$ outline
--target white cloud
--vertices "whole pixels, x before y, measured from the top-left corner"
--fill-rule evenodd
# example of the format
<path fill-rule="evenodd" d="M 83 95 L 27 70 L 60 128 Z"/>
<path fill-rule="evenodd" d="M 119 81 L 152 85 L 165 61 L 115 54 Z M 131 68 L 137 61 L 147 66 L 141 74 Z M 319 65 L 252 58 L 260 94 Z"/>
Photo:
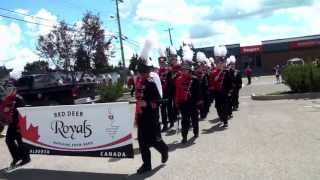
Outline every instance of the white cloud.
<path fill-rule="evenodd" d="M 42 35 L 46 35 L 54 28 L 52 27 L 58 24 L 58 17 L 53 14 L 45 9 L 40 9 L 35 15 L 31 15 L 37 18 L 26 16 L 23 18 L 27 21 L 35 22 L 44 25 L 28 24 L 27 23 L 27 27 L 29 28 L 29 34 L 35 36 Z"/>
<path fill-rule="evenodd" d="M 263 40 L 266 40 L 262 38 L 264 37 L 263 36 L 257 35 L 251 35 L 247 36 L 243 36 L 239 39 L 241 39 L 241 41 L 237 43 L 240 43 L 240 46 L 246 46 L 261 45 Z"/>
<path fill-rule="evenodd" d="M 135 20 L 147 20 L 165 22 L 176 24 L 192 24 L 198 19 L 208 14 L 210 8 L 207 6 L 200 6 L 190 5 L 185 2 L 185 0 L 163 0 L 159 1 L 141 0 L 137 7 Z"/>
<path fill-rule="evenodd" d="M 21 50 L 20 48 L 16 55 L 15 53 L 15 58 L 12 60 L 6 63 L 5 66 L 8 68 L 13 68 L 13 71 L 9 74 L 12 76 L 16 78 L 20 76 L 22 71 L 23 71 L 25 65 L 28 63 L 35 62 L 33 61 L 39 60 L 39 59 L 38 55 L 31 51 L 30 49 L 26 48 L 22 48 Z"/>
<path fill-rule="evenodd" d="M 119 6 L 120 17 L 123 18 L 133 17 L 135 14 L 135 12 L 140 1 L 141 0 L 129 0 L 125 1 L 125 3 L 120 3 Z M 115 16 L 114 14 L 113 16 Z"/>
<path fill-rule="evenodd" d="M 7 25 L 5 24 L 1 24 L 0 22 L 0 41 L 1 39 L 0 47 L 1 51 L 0 52 L 0 59 L 6 59 L 12 57 L 9 55 L 13 55 L 15 54 L 10 54 L 14 52 L 14 48 L 20 43 L 21 39 L 21 30 L 18 24 L 14 23 L 11 23 Z"/>
<path fill-rule="evenodd" d="M 241 35 L 238 29 L 234 26 L 224 21 L 217 21 L 215 22 L 209 24 L 211 25 L 205 26 L 205 25 L 201 27 L 197 28 L 197 25 L 193 28 L 191 28 L 189 34 L 190 32 L 189 37 L 193 43 L 196 47 L 210 46 L 214 45 L 229 44 L 238 43 L 242 40 Z M 208 33 L 206 37 L 201 33 Z M 200 31 L 197 31 L 197 29 L 201 29 Z"/>
<path fill-rule="evenodd" d="M 296 25 L 292 27 L 298 32 L 303 35 L 318 34 L 320 33 L 320 20 L 319 22 L 320 16 L 320 1 L 318 1 L 311 7 L 300 7 L 289 9 L 284 10 L 280 10 L 274 13 L 280 16 L 283 15 L 289 15 L 291 21 L 293 21 Z"/>
<path fill-rule="evenodd" d="M 290 26 L 280 25 L 268 25 L 262 24 L 257 27 L 258 32 L 265 33 L 277 34 L 278 32 L 279 34 L 292 33 L 294 30 L 294 28 Z"/>
<path fill-rule="evenodd" d="M 32 62 L 36 60 L 38 60 L 38 56 L 34 53 L 28 48 L 21 48 L 21 42 L 23 34 L 23 33 L 18 24 L 14 23 L 7 24 L 0 22 L 0 37 L 1 41 L 0 46 L 1 51 L 0 52 L 0 61 L 1 59 L 0 65 L 4 65 L 8 68 L 13 68 L 13 72 L 11 72 L 11 76 L 18 77 L 21 73 L 24 67 L 27 62 Z"/>
<path fill-rule="evenodd" d="M 134 24 L 140 26 L 142 28 L 147 28 L 147 29 L 151 28 L 155 26 L 156 22 L 152 20 L 148 20 L 144 19 L 142 20 L 137 20 L 133 22 Z"/>
<path fill-rule="evenodd" d="M 214 21 L 224 19 L 241 19 L 245 17 L 247 17 L 259 15 L 265 15 L 265 14 L 269 15 L 278 10 L 298 7 L 305 6 L 310 6 L 312 5 L 314 1 L 312 0 L 253 0 L 255 1 L 249 0 L 236 0 L 238 1 L 230 0 L 223 0 L 220 5 L 213 8 L 211 14 L 204 19 L 208 20 L 212 20 Z"/>
<path fill-rule="evenodd" d="M 15 12 L 23 14 L 28 14 L 29 11 L 25 9 L 16 9 Z"/>

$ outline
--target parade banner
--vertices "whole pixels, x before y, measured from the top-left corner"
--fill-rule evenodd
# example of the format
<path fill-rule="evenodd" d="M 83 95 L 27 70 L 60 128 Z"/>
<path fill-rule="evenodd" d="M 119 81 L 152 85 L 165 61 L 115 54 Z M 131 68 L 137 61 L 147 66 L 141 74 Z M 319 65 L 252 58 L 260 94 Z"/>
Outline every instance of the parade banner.
<path fill-rule="evenodd" d="M 133 158 L 132 134 L 133 124 L 131 120 L 129 109 L 129 103 L 122 103 L 85 104 L 81 105 L 55 106 L 31 107 L 27 107 L 19 108 L 19 124 L 24 143 L 29 149 L 31 154 L 54 155 L 77 156 L 107 157 L 122 158 Z"/>

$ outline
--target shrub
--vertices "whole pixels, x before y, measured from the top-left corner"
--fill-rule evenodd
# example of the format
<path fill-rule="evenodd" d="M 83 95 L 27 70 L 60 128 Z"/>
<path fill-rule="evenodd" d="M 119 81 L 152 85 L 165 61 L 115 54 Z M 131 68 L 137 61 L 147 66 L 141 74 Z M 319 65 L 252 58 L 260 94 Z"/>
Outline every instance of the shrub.
<path fill-rule="evenodd" d="M 109 102 L 113 102 L 117 100 L 117 99 L 121 97 L 124 91 L 123 84 L 119 83 L 116 83 L 111 85 L 103 84 L 98 85 L 97 90 L 98 94 L 101 96 L 101 100 L 98 102 L 102 103 Z"/>
<path fill-rule="evenodd" d="M 282 77 L 286 84 L 290 87 L 292 91 L 297 92 L 316 92 L 320 91 L 320 67 L 312 64 L 306 64 L 304 65 L 289 65 L 284 69 L 282 73 Z"/>

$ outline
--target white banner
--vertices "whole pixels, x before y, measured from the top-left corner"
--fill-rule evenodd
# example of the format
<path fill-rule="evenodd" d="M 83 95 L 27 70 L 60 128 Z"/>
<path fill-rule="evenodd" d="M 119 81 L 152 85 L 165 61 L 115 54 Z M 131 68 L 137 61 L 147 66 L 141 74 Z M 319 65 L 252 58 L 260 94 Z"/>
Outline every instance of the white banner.
<path fill-rule="evenodd" d="M 19 123 L 23 140 L 30 149 L 30 153 L 35 154 L 65 155 L 76 156 L 86 156 L 128 158 L 133 158 L 132 137 L 133 123 L 130 116 L 129 103 L 116 103 L 94 104 L 79 105 L 57 106 L 29 107 L 19 108 Z"/>

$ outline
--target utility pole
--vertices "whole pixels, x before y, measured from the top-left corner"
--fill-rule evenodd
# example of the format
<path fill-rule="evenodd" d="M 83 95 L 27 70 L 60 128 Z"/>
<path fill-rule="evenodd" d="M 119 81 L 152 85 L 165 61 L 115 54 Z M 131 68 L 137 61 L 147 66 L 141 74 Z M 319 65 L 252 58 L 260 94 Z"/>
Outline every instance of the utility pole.
<path fill-rule="evenodd" d="M 117 16 L 118 30 L 119 34 L 120 46 L 121 51 L 122 65 L 124 70 L 126 66 L 125 65 L 124 49 L 123 48 L 122 36 L 121 25 L 119 11 L 119 6 L 118 8 L 119 1 L 123 3 L 123 0 L 115 0 L 116 2 L 116 10 Z"/>
<path fill-rule="evenodd" d="M 169 35 L 171 46 L 173 46 L 172 38 L 171 34 L 171 30 L 173 30 L 173 28 L 169 28 L 166 30 L 164 30 L 169 32 Z"/>

